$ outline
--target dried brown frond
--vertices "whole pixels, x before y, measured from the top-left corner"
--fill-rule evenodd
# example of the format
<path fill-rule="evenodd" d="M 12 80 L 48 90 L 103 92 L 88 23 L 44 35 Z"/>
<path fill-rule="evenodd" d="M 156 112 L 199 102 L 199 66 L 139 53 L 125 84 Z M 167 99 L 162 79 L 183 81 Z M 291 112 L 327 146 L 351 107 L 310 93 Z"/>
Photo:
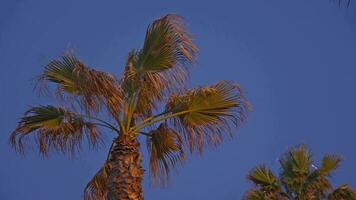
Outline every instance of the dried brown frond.
<path fill-rule="evenodd" d="M 91 180 L 87 185 L 85 188 L 84 193 L 84 199 L 87 200 L 106 200 L 107 195 L 109 186 L 108 187 L 110 168 L 111 170 L 111 166 L 107 161 Z"/>
<path fill-rule="evenodd" d="M 245 120 L 246 116 L 250 109 L 250 105 L 244 96 L 239 86 L 233 83 L 225 81 L 221 81 L 213 85 L 190 90 L 185 93 L 171 96 L 166 106 L 166 110 L 178 115 L 177 117 L 171 118 L 170 123 L 181 133 L 183 133 L 191 151 L 195 150 L 195 149 L 202 153 L 203 145 L 214 146 L 220 143 L 226 134 L 232 137 L 232 126 L 239 127 L 241 122 Z"/>
<path fill-rule="evenodd" d="M 38 145 L 40 153 L 46 156 L 51 148 L 52 149 L 62 152 L 66 152 L 75 153 L 80 150 L 81 144 L 85 137 L 91 147 L 95 147 L 102 141 L 101 134 L 93 123 L 85 121 L 81 116 L 73 112 L 70 112 L 63 108 L 51 106 L 39 106 L 35 107 L 31 107 L 20 120 L 16 129 L 10 136 L 10 141 L 15 149 L 22 153 L 24 152 L 25 139 L 31 136 L 33 136 Z"/>
<path fill-rule="evenodd" d="M 147 137 L 147 147 L 150 154 L 150 174 L 152 183 L 156 185 L 165 185 L 168 183 L 170 170 L 175 168 L 185 160 L 185 153 L 182 139 L 180 135 L 170 128 L 165 124 L 161 124 L 157 129 L 150 132 L 151 137 Z"/>

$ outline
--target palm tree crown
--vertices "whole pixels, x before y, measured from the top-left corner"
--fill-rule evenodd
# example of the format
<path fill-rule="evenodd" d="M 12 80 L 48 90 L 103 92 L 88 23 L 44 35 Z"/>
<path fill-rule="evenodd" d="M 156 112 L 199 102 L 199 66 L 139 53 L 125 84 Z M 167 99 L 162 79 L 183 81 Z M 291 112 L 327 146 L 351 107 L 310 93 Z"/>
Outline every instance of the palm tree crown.
<path fill-rule="evenodd" d="M 231 136 L 233 126 L 238 127 L 245 118 L 250 107 L 238 84 L 227 81 L 220 81 L 212 85 L 186 90 L 185 83 L 187 79 L 190 66 L 194 64 L 197 48 L 183 23 L 181 18 L 175 15 L 168 15 L 154 21 L 148 28 L 142 49 L 131 51 L 128 55 L 123 74 L 119 79 L 112 74 L 95 70 L 87 66 L 72 54 L 66 54 L 59 59 L 53 60 L 45 67 L 43 72 L 38 78 L 39 82 L 38 87 L 42 93 L 49 93 L 53 91 L 61 106 L 43 105 L 30 107 L 20 120 L 16 129 L 11 135 L 10 140 L 14 148 L 20 152 L 24 152 L 28 138 L 34 138 L 41 154 L 47 155 L 51 150 L 74 153 L 78 152 L 84 140 L 95 148 L 102 140 L 102 134 L 104 127 L 118 134 L 111 147 L 106 161 L 98 172 L 88 184 L 84 195 L 85 199 L 143 199 L 141 184 L 143 171 L 141 167 L 141 159 L 137 137 L 144 135 L 147 139 L 147 145 L 150 155 L 150 162 L 149 166 L 151 178 L 155 183 L 164 184 L 168 178 L 170 170 L 184 161 L 186 154 L 186 150 L 202 152 L 204 148 L 214 146 L 220 143 L 223 139 Z"/>
<path fill-rule="evenodd" d="M 315 166 L 311 153 L 304 145 L 300 145 L 286 152 L 280 159 L 281 170 L 279 178 L 269 168 L 264 165 L 261 165 L 255 168 L 249 173 L 248 178 L 255 186 L 246 193 L 243 199 L 248 200 L 320 200 L 324 199 L 333 200 L 356 200 L 356 191 L 351 189 L 348 185 L 343 185 L 337 188 L 333 188 L 329 178 L 332 172 L 337 169 L 341 161 L 340 156 L 334 155 L 325 155 L 322 160 L 320 166 Z"/>

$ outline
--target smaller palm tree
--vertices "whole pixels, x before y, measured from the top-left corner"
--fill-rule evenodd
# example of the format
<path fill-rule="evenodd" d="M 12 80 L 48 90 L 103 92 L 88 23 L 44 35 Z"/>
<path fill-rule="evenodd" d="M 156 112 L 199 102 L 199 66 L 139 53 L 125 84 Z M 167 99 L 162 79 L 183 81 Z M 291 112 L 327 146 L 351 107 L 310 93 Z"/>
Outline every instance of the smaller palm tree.
<path fill-rule="evenodd" d="M 243 197 L 244 200 L 325 200 L 356 200 L 356 191 L 352 189 L 346 184 L 336 188 L 333 187 L 329 179 L 331 173 L 337 169 L 341 161 L 341 157 L 337 155 L 325 155 L 322 160 L 320 166 L 315 166 L 311 153 L 304 145 L 300 145 L 291 149 L 280 158 L 281 172 L 278 178 L 270 169 L 264 165 L 258 166 L 249 172 L 248 179 L 255 185 Z"/>

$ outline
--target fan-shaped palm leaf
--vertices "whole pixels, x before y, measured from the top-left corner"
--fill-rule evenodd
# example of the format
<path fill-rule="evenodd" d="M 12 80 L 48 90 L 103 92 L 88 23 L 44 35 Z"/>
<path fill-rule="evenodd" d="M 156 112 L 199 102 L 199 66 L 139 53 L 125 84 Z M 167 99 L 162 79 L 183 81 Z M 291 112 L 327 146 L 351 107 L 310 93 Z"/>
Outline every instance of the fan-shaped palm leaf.
<path fill-rule="evenodd" d="M 323 158 L 320 169 L 319 170 L 324 176 L 328 176 L 332 172 L 338 168 L 340 163 L 342 160 L 342 158 L 340 156 L 336 155 L 325 155 Z"/>
<path fill-rule="evenodd" d="M 70 112 L 63 108 L 51 106 L 39 106 L 37 107 L 31 107 L 20 120 L 16 129 L 12 134 L 10 138 L 10 141 L 15 148 L 21 152 L 24 150 L 24 139 L 34 134 L 34 137 L 38 144 L 40 152 L 46 155 L 51 148 L 64 152 L 70 152 L 75 153 L 80 147 L 84 136 L 85 136 L 93 148 L 101 141 L 101 135 L 95 124 L 84 120 L 81 116 L 73 112 Z"/>
<path fill-rule="evenodd" d="M 300 145 L 300 146 L 294 148 L 284 154 L 280 160 L 281 165 L 282 169 L 282 181 L 288 186 L 291 191 L 300 191 L 308 178 L 308 177 L 310 173 L 310 168 L 312 164 L 312 155 L 304 145 Z"/>
<path fill-rule="evenodd" d="M 121 104 L 122 92 L 118 82 L 115 77 L 111 74 L 90 69 L 77 59 L 74 55 L 68 54 L 57 60 L 54 60 L 46 66 L 43 73 L 39 78 L 40 85 L 43 88 L 47 88 L 47 82 L 57 83 L 57 96 L 61 99 L 65 99 L 65 93 L 69 95 L 67 99 L 74 99 L 78 101 L 81 107 L 88 111 L 98 111 L 101 104 L 107 105 L 108 108 L 114 116 L 118 116 L 118 110 Z"/>
<path fill-rule="evenodd" d="M 153 183 L 158 184 L 165 184 L 169 177 L 169 173 L 171 168 L 173 169 L 185 159 L 185 154 L 182 139 L 179 134 L 165 124 L 161 124 L 158 128 L 154 130 L 149 132 L 150 136 L 147 140 L 147 144 L 148 150 L 150 154 L 150 173 Z"/>
<path fill-rule="evenodd" d="M 123 89 L 130 94 L 139 93 L 138 98 L 140 99 L 136 107 L 136 112 L 148 115 L 154 106 L 154 100 L 163 100 L 162 92 L 176 87 L 173 86 L 182 86 L 186 78 L 187 74 L 186 67 L 194 62 L 195 55 L 197 51 L 197 48 L 193 42 L 191 37 L 186 30 L 181 20 L 181 18 L 175 15 L 168 15 L 155 21 L 148 27 L 143 47 L 140 51 L 133 51 L 129 54 L 124 76 L 123 81 Z"/>
<path fill-rule="evenodd" d="M 213 145 L 219 144 L 223 138 L 223 133 L 231 133 L 231 125 L 235 125 L 237 126 L 245 119 L 247 111 L 250 107 L 247 101 L 243 95 L 238 85 L 227 81 L 221 81 L 214 85 L 190 90 L 183 94 L 175 95 L 171 96 L 166 107 L 167 112 L 172 112 L 175 117 L 170 120 L 173 125 L 178 128 L 179 132 L 183 133 L 189 145 L 191 151 L 197 148 L 201 153 L 204 144 Z"/>
<path fill-rule="evenodd" d="M 260 165 L 251 171 L 248 176 L 248 179 L 261 188 L 261 190 L 267 193 L 277 193 L 279 192 L 281 188 L 279 182 L 277 178 L 270 169 L 263 165 Z"/>

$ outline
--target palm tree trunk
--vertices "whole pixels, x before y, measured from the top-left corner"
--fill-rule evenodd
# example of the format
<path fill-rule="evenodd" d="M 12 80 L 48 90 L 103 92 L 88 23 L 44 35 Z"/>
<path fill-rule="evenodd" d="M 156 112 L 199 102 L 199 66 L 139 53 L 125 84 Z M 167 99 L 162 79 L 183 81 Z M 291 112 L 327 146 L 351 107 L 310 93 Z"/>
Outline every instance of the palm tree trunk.
<path fill-rule="evenodd" d="M 142 167 L 142 163 L 141 154 L 139 150 L 139 142 L 135 139 L 129 139 L 129 137 L 122 136 L 114 140 L 113 146 L 110 159 L 111 166 L 111 170 L 109 178 L 109 185 L 108 200 L 142 200 L 144 199 L 143 195 L 142 182 L 144 174 L 144 171 Z"/>

